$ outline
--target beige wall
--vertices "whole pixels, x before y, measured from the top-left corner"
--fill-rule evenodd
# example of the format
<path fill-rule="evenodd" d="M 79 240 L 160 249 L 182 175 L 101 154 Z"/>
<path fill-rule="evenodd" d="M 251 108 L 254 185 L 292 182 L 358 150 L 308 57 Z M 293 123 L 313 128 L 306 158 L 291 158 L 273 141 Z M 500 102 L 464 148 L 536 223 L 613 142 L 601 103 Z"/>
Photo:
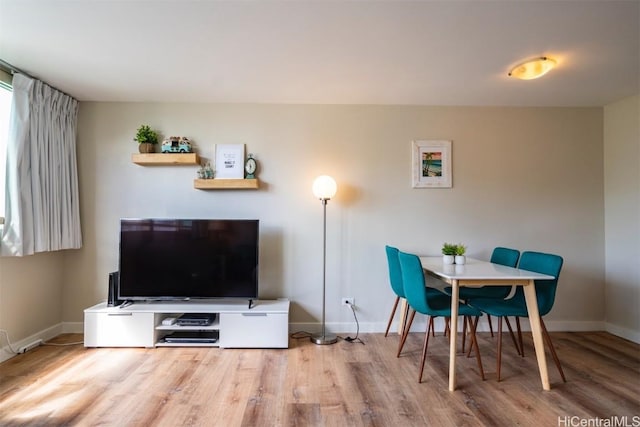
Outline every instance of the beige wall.
<path fill-rule="evenodd" d="M 15 349 L 27 343 L 21 342 L 35 334 L 40 338 L 49 338 L 58 334 L 63 320 L 62 309 L 63 288 L 62 287 L 64 252 L 55 252 L 18 258 L 14 257 L 0 257 L 0 329 L 7 330 Z M 0 348 L 7 347 L 6 337 L 0 333 Z M 12 355 L 8 352 L 0 350 L 0 361 L 4 360 Z"/>
<path fill-rule="evenodd" d="M 338 181 L 338 196 L 328 204 L 327 322 L 335 330 L 353 330 L 353 316 L 339 303 L 342 296 L 355 297 L 362 331 L 383 331 L 394 298 L 388 284 L 384 244 L 423 254 L 438 254 L 442 241 L 466 242 L 470 256 L 486 259 L 495 245 L 558 253 L 566 258 L 555 307 L 548 319 L 550 329 L 601 329 L 604 313 L 603 113 L 601 108 L 471 108 L 372 106 L 236 105 L 180 104 L 86 103 L 80 105 L 78 147 L 84 249 L 66 253 L 63 319 L 81 323 L 83 309 L 106 298 L 107 273 L 118 268 L 118 224 L 120 217 L 201 217 L 256 218 L 261 221 L 260 293 L 262 298 L 287 297 L 294 301 L 290 320 L 297 327 L 314 327 L 320 317 L 321 299 L 322 207 L 311 195 L 311 184 L 316 175 L 328 173 Z M 189 136 L 195 141 L 200 154 L 211 159 L 215 143 L 244 143 L 257 156 L 262 187 L 259 191 L 202 191 L 192 189 L 197 166 L 145 167 L 132 164 L 129 157 L 137 148 L 132 139 L 136 127 L 145 122 L 165 133 Z M 415 139 L 449 139 L 453 141 L 453 189 L 411 189 L 411 141 Z"/>
<path fill-rule="evenodd" d="M 606 243 L 605 247 L 606 269 L 606 314 L 607 330 L 640 343 L 640 158 L 640 96 L 634 96 L 607 106 L 604 111 L 605 207 L 605 225 Z"/>

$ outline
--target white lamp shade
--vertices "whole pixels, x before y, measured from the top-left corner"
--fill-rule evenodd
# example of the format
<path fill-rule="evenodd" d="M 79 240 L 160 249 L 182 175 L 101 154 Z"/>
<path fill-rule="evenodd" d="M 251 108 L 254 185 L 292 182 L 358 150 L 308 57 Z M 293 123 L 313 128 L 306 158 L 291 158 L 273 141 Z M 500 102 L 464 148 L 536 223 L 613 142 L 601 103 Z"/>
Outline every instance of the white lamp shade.
<path fill-rule="evenodd" d="M 331 176 L 323 175 L 316 178 L 313 183 L 312 189 L 313 193 L 318 199 L 325 200 L 331 199 L 335 196 L 337 189 L 337 185 L 335 181 Z"/>

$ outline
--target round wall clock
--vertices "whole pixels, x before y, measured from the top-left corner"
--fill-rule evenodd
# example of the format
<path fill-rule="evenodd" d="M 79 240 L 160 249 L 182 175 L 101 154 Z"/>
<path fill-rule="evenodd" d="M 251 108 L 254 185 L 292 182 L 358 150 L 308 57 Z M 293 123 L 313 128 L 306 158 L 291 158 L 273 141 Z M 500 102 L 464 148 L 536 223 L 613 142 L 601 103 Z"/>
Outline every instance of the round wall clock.
<path fill-rule="evenodd" d="M 249 154 L 245 164 L 246 179 L 251 179 L 255 178 L 255 174 L 257 167 L 257 163 L 255 159 L 253 158 L 253 154 Z"/>

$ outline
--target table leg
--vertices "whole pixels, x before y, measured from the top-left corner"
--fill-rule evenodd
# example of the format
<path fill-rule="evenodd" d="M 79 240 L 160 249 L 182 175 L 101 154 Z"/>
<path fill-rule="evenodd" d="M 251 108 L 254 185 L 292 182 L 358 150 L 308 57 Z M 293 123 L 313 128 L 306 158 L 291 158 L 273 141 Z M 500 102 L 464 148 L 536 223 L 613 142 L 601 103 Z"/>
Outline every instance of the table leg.
<path fill-rule="evenodd" d="M 531 329 L 538 364 L 542 385 L 544 390 L 550 390 L 550 385 L 549 380 L 541 326 L 540 319 L 535 290 L 535 285 L 533 280 L 531 280 L 528 285 L 523 286 Z"/>
<path fill-rule="evenodd" d="M 455 366 L 456 358 L 456 348 L 457 330 L 459 295 L 459 285 L 457 280 L 452 280 L 451 310 L 450 329 L 450 351 L 449 374 L 449 391 L 454 391 L 456 384 L 456 370 Z"/>

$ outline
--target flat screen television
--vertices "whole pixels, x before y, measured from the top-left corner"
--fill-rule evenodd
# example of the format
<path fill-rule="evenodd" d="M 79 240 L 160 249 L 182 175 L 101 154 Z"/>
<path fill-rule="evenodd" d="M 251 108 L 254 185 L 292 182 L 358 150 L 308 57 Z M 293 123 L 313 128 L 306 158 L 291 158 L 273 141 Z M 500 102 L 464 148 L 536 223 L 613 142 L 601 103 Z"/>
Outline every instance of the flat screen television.
<path fill-rule="evenodd" d="M 168 300 L 234 298 L 256 299 L 258 295 L 258 259 L 259 221 L 239 219 L 120 219 L 119 283 L 118 294 L 119 300 Z"/>

